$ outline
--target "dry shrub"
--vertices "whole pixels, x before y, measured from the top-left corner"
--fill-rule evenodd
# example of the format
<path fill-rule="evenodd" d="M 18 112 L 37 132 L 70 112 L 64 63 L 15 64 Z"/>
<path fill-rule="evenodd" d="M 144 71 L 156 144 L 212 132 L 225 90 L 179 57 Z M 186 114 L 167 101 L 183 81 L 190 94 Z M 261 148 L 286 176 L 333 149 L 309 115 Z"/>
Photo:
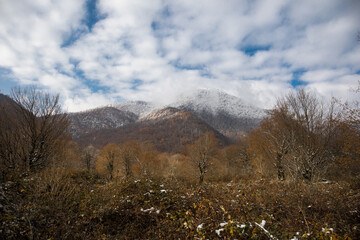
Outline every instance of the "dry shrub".
<path fill-rule="evenodd" d="M 176 178 L 182 181 L 185 181 L 191 183 L 198 182 L 199 175 L 198 170 L 196 166 L 193 161 L 189 158 L 183 155 L 180 155 L 178 159 L 179 169 L 177 170 L 177 174 Z"/>
<path fill-rule="evenodd" d="M 34 176 L 34 180 L 31 186 L 34 189 L 29 189 L 34 193 L 33 196 L 35 201 L 49 201 L 57 207 L 61 207 L 65 208 L 69 206 L 73 200 L 73 196 L 78 192 L 78 185 L 74 184 L 71 178 L 68 170 L 60 169 L 47 169 Z"/>
<path fill-rule="evenodd" d="M 99 174 L 101 174 L 111 180 L 119 175 L 121 167 L 120 158 L 121 153 L 120 148 L 117 144 L 113 143 L 110 143 L 103 147 L 99 153 L 96 163 L 96 169 Z"/>
<path fill-rule="evenodd" d="M 310 184 L 299 181 L 242 180 L 238 182 L 220 183 L 204 182 L 200 187 L 197 183 L 198 178 L 194 178 L 196 184 L 191 185 L 188 180 L 183 181 L 176 178 L 149 178 L 116 179 L 110 182 L 104 181 L 88 172 L 73 172 L 56 169 L 50 169 L 19 181 L 7 184 L 7 189 L 4 193 L 8 201 L 0 201 L 6 208 L 0 216 L 0 237 L 4 239 L 8 238 L 63 239 L 184 239 L 188 238 L 219 239 L 270 239 L 272 234 L 273 238 L 286 239 L 297 237 L 297 239 L 345 239 L 347 235 L 354 239 L 359 236 L 360 222 L 360 191 L 352 190 L 346 183 L 322 183 Z"/>
<path fill-rule="evenodd" d="M 229 170 L 222 161 L 216 158 L 214 158 L 211 165 L 210 165 L 207 176 L 207 180 L 213 182 L 222 182 L 220 181 L 226 182 L 231 181 L 231 177 L 228 170 Z"/>

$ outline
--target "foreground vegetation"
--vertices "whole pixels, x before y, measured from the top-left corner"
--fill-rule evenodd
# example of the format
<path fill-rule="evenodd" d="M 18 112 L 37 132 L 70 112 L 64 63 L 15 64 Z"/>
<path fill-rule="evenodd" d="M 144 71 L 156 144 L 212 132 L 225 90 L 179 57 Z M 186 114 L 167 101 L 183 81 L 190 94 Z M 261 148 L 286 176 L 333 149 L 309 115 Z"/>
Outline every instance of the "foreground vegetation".
<path fill-rule="evenodd" d="M 14 179 L 1 185 L 1 200 L 0 239 L 7 239 L 211 239 L 357 239 L 360 234 L 360 190 L 351 188 L 348 183 L 322 183 L 310 184 L 303 182 L 241 179 L 225 183 L 207 183 L 200 186 L 191 182 L 160 178 L 120 179 L 109 182 L 95 174 L 82 171 L 69 171 L 57 169 L 49 169 L 31 176 Z"/>

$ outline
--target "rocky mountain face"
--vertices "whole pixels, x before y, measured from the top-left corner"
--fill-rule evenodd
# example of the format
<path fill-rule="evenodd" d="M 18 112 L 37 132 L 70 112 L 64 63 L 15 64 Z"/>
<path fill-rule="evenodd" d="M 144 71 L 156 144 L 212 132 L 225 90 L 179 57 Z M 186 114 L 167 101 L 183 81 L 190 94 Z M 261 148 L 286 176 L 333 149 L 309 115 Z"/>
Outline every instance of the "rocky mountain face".
<path fill-rule="evenodd" d="M 177 146 L 181 146 L 194 140 L 207 131 L 213 131 L 222 144 L 226 144 L 230 139 L 242 134 L 257 127 L 261 120 L 266 116 L 266 112 L 262 109 L 257 108 L 246 103 L 241 99 L 218 90 L 199 90 L 184 96 L 183 96 L 173 103 L 166 106 L 160 107 L 150 102 L 138 101 L 134 101 L 116 104 L 108 107 L 99 108 L 83 112 L 70 114 L 71 128 L 71 133 L 74 139 L 84 145 L 91 143 L 99 146 L 111 142 L 123 143 L 129 140 L 148 141 L 156 145 L 159 150 L 180 150 Z"/>

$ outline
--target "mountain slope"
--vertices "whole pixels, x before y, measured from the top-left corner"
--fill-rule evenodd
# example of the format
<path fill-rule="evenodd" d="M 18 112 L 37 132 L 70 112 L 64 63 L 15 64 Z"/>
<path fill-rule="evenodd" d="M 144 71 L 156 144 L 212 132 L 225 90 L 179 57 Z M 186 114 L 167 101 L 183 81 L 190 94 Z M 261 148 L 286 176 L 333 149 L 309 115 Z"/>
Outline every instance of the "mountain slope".
<path fill-rule="evenodd" d="M 122 111 L 131 112 L 138 116 L 140 116 L 148 113 L 152 111 L 156 108 L 154 104 L 150 102 L 140 101 L 131 101 L 127 102 L 114 104 L 111 106 Z"/>
<path fill-rule="evenodd" d="M 256 128 L 261 120 L 266 116 L 265 111 L 256 107 L 247 104 L 241 99 L 218 90 L 198 90 L 174 103 L 169 105 L 171 106 L 180 109 L 186 110 L 191 112 L 205 121 L 210 125 L 227 136 L 233 136 L 244 133 L 249 130 Z"/>
<path fill-rule="evenodd" d="M 8 96 L 0 93 L 0 103 L 8 103 L 14 101 Z"/>
<path fill-rule="evenodd" d="M 96 146 L 103 146 L 111 142 L 119 143 L 120 144 L 130 140 L 139 141 L 146 141 L 152 143 L 159 151 L 174 152 L 181 152 L 186 145 L 193 142 L 196 139 L 203 134 L 209 131 L 213 131 L 221 146 L 229 143 L 229 140 L 220 133 L 199 118 L 187 111 L 175 109 L 176 108 L 166 108 L 151 113 L 151 114 L 137 122 L 115 129 L 107 129 L 95 131 L 81 136 L 78 140 L 79 144 L 86 145 L 90 143 Z"/>
<path fill-rule="evenodd" d="M 119 128 L 120 127 L 134 122 L 137 120 L 137 116 L 134 113 L 122 111 L 113 107 L 101 107 L 103 108 L 98 108 L 82 112 L 69 114 L 69 119 L 71 123 L 70 126 L 70 131 L 71 135 L 75 138 L 79 137 L 83 134 L 86 134 L 94 130 Z"/>

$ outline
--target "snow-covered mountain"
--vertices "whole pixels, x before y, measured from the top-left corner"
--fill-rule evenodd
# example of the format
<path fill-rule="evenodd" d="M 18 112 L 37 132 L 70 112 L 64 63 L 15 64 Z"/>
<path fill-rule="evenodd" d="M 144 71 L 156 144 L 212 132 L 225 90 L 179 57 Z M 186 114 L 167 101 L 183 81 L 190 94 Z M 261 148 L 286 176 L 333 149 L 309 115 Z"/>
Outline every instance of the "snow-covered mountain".
<path fill-rule="evenodd" d="M 70 123 L 70 132 L 73 137 L 77 137 L 82 134 L 88 133 L 95 130 L 104 129 L 109 129 L 118 128 L 125 125 L 135 122 L 138 118 L 134 113 L 120 110 L 116 108 L 112 107 L 102 107 L 82 112 L 74 113 L 69 114 Z"/>
<path fill-rule="evenodd" d="M 177 101 L 167 106 L 169 107 L 188 111 L 205 121 L 205 122 L 225 135 L 233 137 L 246 132 L 257 127 L 259 123 L 266 115 L 265 110 L 252 106 L 239 98 L 228 94 L 219 90 L 204 89 L 195 91 L 184 96 L 179 97 Z M 141 116 L 139 120 L 152 118 L 153 119 L 157 117 L 162 118 L 170 114 L 161 113 L 156 109 L 146 114 Z"/>
<path fill-rule="evenodd" d="M 112 142 L 113 143 L 121 144 L 128 141 L 145 142 L 153 144 L 156 149 L 162 152 L 167 152 L 178 153 L 183 151 L 187 145 L 192 143 L 199 137 L 208 132 L 213 132 L 218 141 L 219 146 L 224 146 L 231 142 L 229 139 L 208 124 L 204 121 L 193 114 L 185 110 L 181 110 L 169 107 L 155 111 L 138 121 L 115 129 L 104 129 L 90 132 L 90 133 L 81 135 L 76 141 L 82 145 L 92 144 L 97 147 L 100 147 Z"/>
<path fill-rule="evenodd" d="M 224 112 L 235 117 L 254 118 L 263 118 L 265 114 L 264 110 L 251 105 L 243 100 L 237 97 L 228 94 L 220 90 L 214 89 L 202 89 L 193 92 L 180 98 L 174 103 L 170 104 L 170 106 L 181 109 L 187 109 L 192 111 L 196 113 L 200 113 L 205 111 L 214 115 Z"/>
<path fill-rule="evenodd" d="M 205 89 L 195 91 L 180 97 L 174 102 L 165 106 L 159 106 L 150 102 L 140 101 L 133 101 L 122 103 L 113 104 L 113 106 L 94 109 L 85 112 L 70 114 L 71 126 L 71 132 L 74 137 L 78 136 L 82 134 L 89 133 L 94 130 L 109 129 L 116 129 L 133 123 L 146 124 L 157 122 L 174 119 L 180 116 L 186 116 L 186 112 L 194 115 L 219 132 L 229 137 L 235 137 L 257 127 L 259 123 L 266 115 L 265 110 L 252 106 L 239 98 L 218 90 L 213 90 Z"/>
<path fill-rule="evenodd" d="M 202 119 L 210 125 L 222 133 L 228 136 L 235 136 L 246 132 L 257 127 L 260 122 L 266 115 L 265 110 L 253 106 L 239 98 L 228 94 L 219 90 L 203 89 L 194 92 L 186 96 L 181 98 L 170 106 L 180 109 L 189 111 Z"/>

